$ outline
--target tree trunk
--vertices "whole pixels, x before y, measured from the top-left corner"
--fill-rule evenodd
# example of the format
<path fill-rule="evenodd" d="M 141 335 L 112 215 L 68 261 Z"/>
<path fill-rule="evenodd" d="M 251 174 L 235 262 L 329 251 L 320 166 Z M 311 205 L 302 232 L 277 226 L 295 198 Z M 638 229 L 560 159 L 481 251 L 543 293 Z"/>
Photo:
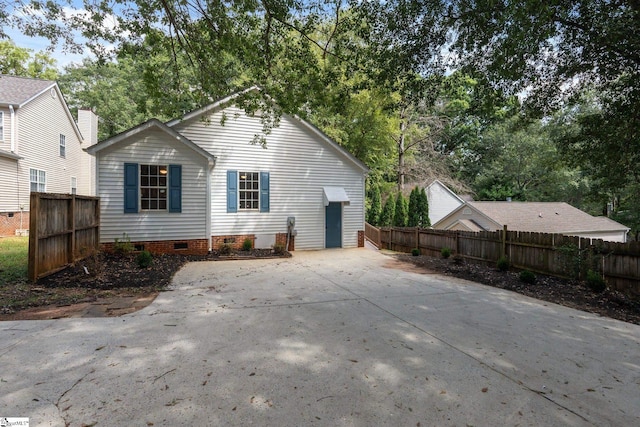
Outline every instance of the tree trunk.
<path fill-rule="evenodd" d="M 400 114 L 400 136 L 398 142 L 398 191 L 401 192 L 404 190 L 405 176 L 405 134 L 406 128 L 405 115 L 405 111 L 403 107 Z"/>

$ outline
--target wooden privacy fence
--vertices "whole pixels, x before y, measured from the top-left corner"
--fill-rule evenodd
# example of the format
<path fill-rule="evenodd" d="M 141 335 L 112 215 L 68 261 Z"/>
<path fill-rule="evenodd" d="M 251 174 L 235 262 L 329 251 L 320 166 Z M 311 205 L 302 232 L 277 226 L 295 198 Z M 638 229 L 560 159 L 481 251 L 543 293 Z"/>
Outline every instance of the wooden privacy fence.
<path fill-rule="evenodd" d="M 491 232 L 473 232 L 410 228 L 377 228 L 366 224 L 366 235 L 377 247 L 403 252 L 408 252 L 417 247 L 423 255 L 440 256 L 441 248 L 449 248 L 454 253 L 466 259 L 493 264 L 502 256 L 507 256 L 512 266 L 519 269 L 560 277 L 574 279 L 584 279 L 588 270 L 600 273 L 611 287 L 640 297 L 640 242 L 616 243 L 599 240 L 554 234 L 523 232 L 503 230 Z"/>
<path fill-rule="evenodd" d="M 95 253 L 98 249 L 99 243 L 99 198 L 66 194 L 44 193 L 33 192 L 30 196 L 30 216 L 28 278 L 33 281 L 57 271 L 74 262 Z"/>

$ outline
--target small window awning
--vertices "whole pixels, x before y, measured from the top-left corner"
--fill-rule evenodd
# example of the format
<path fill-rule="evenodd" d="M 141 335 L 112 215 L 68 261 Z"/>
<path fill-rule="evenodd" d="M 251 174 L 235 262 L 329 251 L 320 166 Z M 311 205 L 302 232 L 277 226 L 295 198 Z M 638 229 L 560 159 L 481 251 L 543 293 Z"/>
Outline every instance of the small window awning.
<path fill-rule="evenodd" d="M 327 206 L 331 203 L 344 203 L 345 205 L 349 205 L 350 201 L 344 188 L 342 187 L 323 187 L 323 193 L 324 205 Z"/>

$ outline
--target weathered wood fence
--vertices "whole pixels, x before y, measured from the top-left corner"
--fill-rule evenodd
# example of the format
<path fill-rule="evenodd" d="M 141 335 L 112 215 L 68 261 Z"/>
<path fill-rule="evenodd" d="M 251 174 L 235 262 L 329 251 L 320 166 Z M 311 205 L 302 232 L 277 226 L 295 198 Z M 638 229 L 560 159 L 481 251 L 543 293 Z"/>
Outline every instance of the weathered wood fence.
<path fill-rule="evenodd" d="M 366 223 L 365 235 L 376 247 L 402 252 L 410 252 L 417 247 L 423 255 L 440 256 L 441 248 L 449 248 L 455 254 L 469 260 L 493 264 L 502 256 L 508 257 L 512 266 L 516 268 L 559 277 L 578 279 L 584 278 L 588 270 L 600 272 L 611 287 L 640 297 L 640 242 L 619 243 L 554 234 L 509 231 L 506 229 L 493 232 L 472 232 L 411 228 L 376 228 Z"/>
<path fill-rule="evenodd" d="M 99 198 L 66 194 L 44 193 L 33 192 L 30 196 L 30 216 L 28 278 L 33 281 L 57 271 L 74 262 L 95 253 L 99 246 Z"/>

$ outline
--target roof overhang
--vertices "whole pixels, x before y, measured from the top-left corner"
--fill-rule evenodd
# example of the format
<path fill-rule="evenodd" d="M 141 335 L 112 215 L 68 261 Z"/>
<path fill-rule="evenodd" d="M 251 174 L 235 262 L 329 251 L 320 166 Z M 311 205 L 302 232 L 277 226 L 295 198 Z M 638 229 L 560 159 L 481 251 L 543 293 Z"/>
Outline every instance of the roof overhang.
<path fill-rule="evenodd" d="M 186 146 L 207 159 L 211 162 L 215 162 L 216 157 L 173 129 L 156 119 L 151 119 L 133 128 L 102 141 L 85 149 L 90 154 L 95 155 L 99 152 L 107 148 L 115 145 L 121 142 L 134 137 L 148 130 L 156 129 L 165 133 L 169 136 L 176 139 L 181 142 Z"/>
<path fill-rule="evenodd" d="M 0 151 L 0 157 L 11 159 L 16 161 L 21 159 L 24 158 L 12 152 L 1 150 Z"/>
<path fill-rule="evenodd" d="M 323 196 L 324 206 L 328 206 L 330 202 L 331 203 L 342 203 L 346 205 L 350 205 L 350 200 L 344 188 L 342 187 L 323 187 Z"/>

